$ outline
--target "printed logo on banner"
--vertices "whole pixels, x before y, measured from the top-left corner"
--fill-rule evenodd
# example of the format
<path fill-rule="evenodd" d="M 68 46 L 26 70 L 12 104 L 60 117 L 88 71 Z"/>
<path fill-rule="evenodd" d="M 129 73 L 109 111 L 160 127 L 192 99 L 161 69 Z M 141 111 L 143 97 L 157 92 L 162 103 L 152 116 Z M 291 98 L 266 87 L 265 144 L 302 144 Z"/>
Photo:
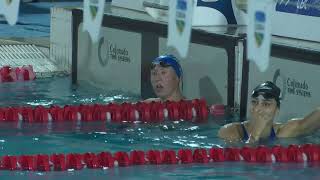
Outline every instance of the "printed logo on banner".
<path fill-rule="evenodd" d="M 98 58 L 100 63 L 103 67 L 107 65 L 109 60 L 109 42 L 103 37 L 102 37 L 99 42 L 98 51 Z M 106 44 L 105 45 L 105 46 L 102 45 Z"/>
<path fill-rule="evenodd" d="M 303 15 L 308 16 L 320 17 L 320 0 L 278 0 L 276 6 L 276 11 L 281 12 Z"/>
<path fill-rule="evenodd" d="M 186 0 L 179 0 L 177 1 L 176 10 L 177 8 L 176 13 L 176 22 L 177 30 L 181 35 L 184 30 L 185 26 L 186 12 L 187 8 L 187 4 Z"/>
<path fill-rule="evenodd" d="M 273 79 L 273 83 L 277 85 L 280 89 L 281 87 L 281 100 L 284 100 L 285 99 L 287 86 L 286 85 L 286 78 L 281 72 L 280 74 L 280 69 L 277 69 L 274 74 Z"/>
<path fill-rule="evenodd" d="M 90 11 L 93 21 L 95 19 L 97 14 L 98 8 L 98 7 L 94 5 L 90 5 Z"/>
<path fill-rule="evenodd" d="M 311 98 L 312 96 L 311 85 L 306 81 L 308 80 L 300 80 L 296 77 L 292 77 L 292 76 L 287 77 L 284 75 L 280 73 L 280 69 L 277 69 L 275 72 L 273 79 L 273 82 L 279 86 L 280 87 L 282 87 L 281 93 L 281 97 L 282 101 L 285 97 L 287 93 L 289 95 L 299 96 L 305 98 Z"/>
<path fill-rule="evenodd" d="M 110 60 L 120 63 L 131 63 L 131 58 L 127 49 L 128 48 L 122 47 L 118 47 L 120 46 L 115 43 L 111 43 L 103 37 L 102 37 L 99 42 L 98 51 L 98 57 L 99 61 L 102 66 L 106 66 Z"/>
<path fill-rule="evenodd" d="M 265 24 L 266 20 L 265 13 L 261 11 L 256 11 L 255 14 L 255 40 L 258 47 L 260 47 L 263 42 L 264 38 L 265 30 Z"/>

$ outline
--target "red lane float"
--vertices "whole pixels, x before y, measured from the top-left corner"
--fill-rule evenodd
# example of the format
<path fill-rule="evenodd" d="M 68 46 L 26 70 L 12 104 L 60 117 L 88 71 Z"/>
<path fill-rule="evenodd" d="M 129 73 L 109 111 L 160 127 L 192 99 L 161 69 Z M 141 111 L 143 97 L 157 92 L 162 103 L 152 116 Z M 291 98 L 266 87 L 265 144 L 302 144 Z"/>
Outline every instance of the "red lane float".
<path fill-rule="evenodd" d="M 320 161 L 319 155 L 320 149 L 319 145 L 306 144 L 304 145 L 290 145 L 285 147 L 278 145 L 271 147 L 262 146 L 254 147 L 230 148 L 216 148 L 206 149 L 200 148 L 192 150 L 190 149 L 181 149 L 177 151 L 171 150 L 150 150 L 146 152 L 138 150 L 134 150 L 129 153 L 121 151 L 116 152 L 112 154 L 109 152 L 102 152 L 97 154 L 90 152 L 82 154 L 77 153 L 63 154 L 56 154 L 48 155 L 44 154 L 15 156 L 7 155 L 2 157 L 0 163 L 0 169 L 3 170 L 42 171 L 65 171 L 71 169 L 76 170 L 80 170 L 84 168 L 94 169 L 132 166 L 137 165 L 177 164 L 204 163 L 241 161 L 259 163 L 313 163 L 319 163 Z"/>
<path fill-rule="evenodd" d="M 61 107 L 54 105 L 50 107 L 39 106 L 33 107 L 10 107 L 0 108 L 0 122 L 17 121 L 31 123 L 35 122 L 38 123 L 42 123 L 66 121 L 82 121 L 86 122 L 95 121 L 127 122 L 161 122 L 165 120 L 181 120 L 201 122 L 207 121 L 209 115 L 209 111 L 204 99 L 196 99 L 191 101 L 183 100 L 179 102 L 155 102 L 147 103 L 143 102 L 133 103 L 126 103 L 118 104 L 112 103 L 104 105 L 95 104 L 93 105 L 66 105 Z M 220 116 L 224 115 L 224 105 L 214 105 L 210 107 L 210 113 L 214 116 Z"/>
<path fill-rule="evenodd" d="M 23 81 L 34 80 L 36 77 L 34 70 L 33 72 L 33 67 L 30 65 L 26 65 L 28 66 L 16 67 L 4 66 L 0 68 L 0 82 L 10 82 Z"/>

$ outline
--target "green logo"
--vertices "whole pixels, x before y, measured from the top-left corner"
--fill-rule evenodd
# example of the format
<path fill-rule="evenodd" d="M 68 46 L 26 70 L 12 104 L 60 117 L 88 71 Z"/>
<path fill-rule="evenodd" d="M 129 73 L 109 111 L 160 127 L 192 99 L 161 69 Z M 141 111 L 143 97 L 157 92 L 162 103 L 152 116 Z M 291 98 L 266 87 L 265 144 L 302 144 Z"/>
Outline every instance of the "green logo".
<path fill-rule="evenodd" d="M 185 26 L 185 21 L 183 20 L 179 20 L 177 19 L 176 21 L 177 29 L 180 34 L 182 34 L 183 31 Z"/>
<path fill-rule="evenodd" d="M 255 40 L 258 47 L 260 47 L 262 43 L 264 38 L 264 34 L 263 33 L 255 32 Z"/>
<path fill-rule="evenodd" d="M 99 7 L 95 6 L 90 5 L 89 8 L 90 8 L 90 12 L 93 20 L 94 19 L 95 19 L 97 14 L 98 8 Z"/>

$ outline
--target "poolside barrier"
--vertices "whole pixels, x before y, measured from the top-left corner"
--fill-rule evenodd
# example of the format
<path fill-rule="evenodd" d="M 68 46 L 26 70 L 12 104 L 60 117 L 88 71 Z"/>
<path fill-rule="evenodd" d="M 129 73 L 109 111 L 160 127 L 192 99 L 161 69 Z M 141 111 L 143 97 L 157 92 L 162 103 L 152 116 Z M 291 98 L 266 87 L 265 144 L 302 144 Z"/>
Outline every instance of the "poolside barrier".
<path fill-rule="evenodd" d="M 13 122 L 42 123 L 68 121 L 97 121 L 122 122 L 161 122 L 167 119 L 172 120 L 178 120 L 182 119 L 187 121 L 204 122 L 208 120 L 209 113 L 214 116 L 224 116 L 224 105 L 214 105 L 208 108 L 205 100 L 201 99 L 195 99 L 193 100 L 184 100 L 177 102 L 168 101 L 163 103 L 161 102 L 154 102 L 148 103 L 144 102 L 115 104 L 116 103 L 87 105 L 66 105 L 62 107 L 55 105 L 48 107 L 41 106 L 31 107 L 4 107 L 0 108 L 0 122 Z"/>
<path fill-rule="evenodd" d="M 246 146 L 241 148 L 236 148 L 232 147 L 226 148 L 214 148 L 208 149 L 200 148 L 192 150 L 191 149 L 167 150 L 152 150 L 146 151 L 134 150 L 129 153 L 120 151 L 114 153 L 106 152 L 101 152 L 96 154 L 91 152 L 84 153 L 54 154 L 49 155 L 43 154 L 13 156 L 12 154 L 1 157 L 0 170 L 14 170 L 37 171 L 55 171 L 80 170 L 84 168 L 95 169 L 99 168 L 104 169 L 116 167 L 121 167 L 139 165 L 150 165 L 173 164 L 207 163 L 220 162 L 239 162 L 241 161 L 255 163 L 316 163 L 320 162 L 320 145 L 310 144 L 298 145 L 292 144 L 287 147 L 276 145 L 272 147 L 268 147 L 261 145 L 257 147 L 250 147 Z"/>
<path fill-rule="evenodd" d="M 23 81 L 34 80 L 36 76 L 32 66 L 30 65 L 27 66 L 17 67 L 4 66 L 0 68 L 0 83 L 3 82 L 10 82 Z"/>

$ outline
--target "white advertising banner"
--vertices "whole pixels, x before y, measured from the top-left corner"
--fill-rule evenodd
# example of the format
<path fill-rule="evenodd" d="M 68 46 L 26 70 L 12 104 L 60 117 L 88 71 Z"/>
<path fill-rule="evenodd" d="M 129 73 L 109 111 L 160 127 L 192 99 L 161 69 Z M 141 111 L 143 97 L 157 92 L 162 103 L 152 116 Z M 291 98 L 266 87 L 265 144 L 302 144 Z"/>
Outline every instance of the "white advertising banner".
<path fill-rule="evenodd" d="M 319 31 L 320 27 L 320 0 L 278 0 L 275 5 L 272 20 L 273 18 L 272 25 L 272 34 L 282 36 L 291 37 L 293 38 L 307 40 L 320 42 L 320 35 Z"/>
<path fill-rule="evenodd" d="M 249 20 L 247 32 L 248 42 L 248 59 L 256 63 L 260 71 L 264 72 L 268 68 L 270 56 L 271 36 L 271 16 L 273 4 L 273 0 L 249 0 L 248 9 L 248 16 Z"/>
<path fill-rule="evenodd" d="M 83 29 L 84 31 L 88 31 L 88 32 L 90 35 L 92 42 L 97 42 L 99 38 L 99 35 L 102 21 L 104 12 L 105 0 L 84 0 L 84 6 L 83 25 L 84 23 Z"/>
<path fill-rule="evenodd" d="M 172 46 L 176 48 L 178 52 L 183 58 L 187 56 L 190 39 L 192 26 L 193 10 L 195 3 L 194 5 L 194 0 L 171 0 L 169 6 L 169 13 L 168 34 L 168 39 L 167 44 L 168 46 Z"/>
<path fill-rule="evenodd" d="M 9 24 L 11 25 L 15 25 L 17 21 L 18 17 L 19 11 L 20 0 L 0 0 L 0 14 L 4 15 L 4 16 Z"/>
<path fill-rule="evenodd" d="M 101 37 L 97 43 L 91 43 L 88 33 L 82 31 L 80 26 L 78 37 L 79 37 L 78 46 L 78 80 L 88 82 L 96 87 L 112 91 L 114 90 L 132 93 L 135 94 L 140 94 L 141 90 L 141 41 L 142 37 L 140 33 L 131 32 L 105 27 L 101 27 Z"/>

